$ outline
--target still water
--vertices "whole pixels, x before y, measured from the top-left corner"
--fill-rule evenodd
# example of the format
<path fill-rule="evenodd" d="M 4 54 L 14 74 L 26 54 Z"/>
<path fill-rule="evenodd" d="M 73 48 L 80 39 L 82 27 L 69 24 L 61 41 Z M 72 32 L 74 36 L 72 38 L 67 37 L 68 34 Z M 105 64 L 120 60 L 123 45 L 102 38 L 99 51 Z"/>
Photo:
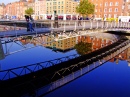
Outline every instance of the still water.
<path fill-rule="evenodd" d="M 52 92 L 51 93 L 46 95 L 45 97 L 130 97 L 130 67 L 128 66 L 128 62 L 124 60 L 119 60 L 119 63 L 117 64 L 114 62 L 108 62 L 92 71 L 77 79 L 56 90 Z"/>
<path fill-rule="evenodd" d="M 107 45 L 111 44 L 116 41 L 117 41 L 119 36 L 109 34 L 105 33 L 88 33 L 84 35 L 84 33 L 83 31 L 83 35 L 78 36 L 76 35 L 75 35 L 68 37 L 68 35 L 60 35 L 60 34 L 54 37 L 54 35 L 43 35 L 39 37 L 29 36 L 21 37 L 16 40 L 20 40 L 18 41 L 14 41 L 17 39 L 11 39 L 15 42 L 3 43 L 6 41 L 8 41 L 8 39 L 3 39 L 2 43 L 3 49 L 5 56 L 4 58 L 0 60 L 1 70 L 4 70 L 18 67 L 25 66 L 32 64 L 38 63 L 63 57 L 68 56 L 75 54 L 79 54 L 75 48 L 73 47 L 81 41 L 83 41 L 87 43 L 91 43 L 93 51 L 101 48 Z M 55 50 L 56 47 L 56 52 Z"/>
<path fill-rule="evenodd" d="M 91 34 L 87 34 L 79 36 L 71 37 L 67 37 L 67 35 L 63 35 L 63 36 L 59 35 L 54 37 L 54 36 L 50 35 L 39 37 L 29 37 L 27 38 L 23 37 L 14 42 L 6 43 L 7 44 L 2 44 L 5 57 L 0 60 L 0 66 L 1 70 L 5 70 L 17 67 L 26 66 L 28 65 L 55 59 L 76 54 L 82 55 L 84 53 L 80 51 L 86 51 L 83 49 L 79 50 L 74 48 L 75 45 L 82 41 L 84 42 L 91 43 L 92 45 L 92 51 L 99 49 L 110 44 L 111 44 L 119 39 L 119 36 L 109 34 L 89 33 Z M 121 54 L 115 58 L 106 63 L 90 72 L 79 78 L 67 84 L 62 87 L 57 89 L 49 94 L 45 95 L 45 97 L 97 97 L 130 97 L 130 77 L 129 57 L 129 48 L 126 50 Z"/>

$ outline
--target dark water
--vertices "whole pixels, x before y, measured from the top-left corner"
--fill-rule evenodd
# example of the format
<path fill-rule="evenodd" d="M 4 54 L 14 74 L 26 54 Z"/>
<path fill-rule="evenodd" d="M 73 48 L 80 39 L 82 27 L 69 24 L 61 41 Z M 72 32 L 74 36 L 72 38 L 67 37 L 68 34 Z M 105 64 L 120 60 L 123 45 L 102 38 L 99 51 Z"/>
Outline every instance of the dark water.
<path fill-rule="evenodd" d="M 92 71 L 77 79 L 67 84 L 60 88 L 59 88 L 52 92 L 44 96 L 47 97 L 130 97 L 130 71 L 129 62 L 126 60 L 129 60 L 129 49 L 128 49 L 122 53 L 124 54 L 119 55 L 122 56 L 122 60 L 117 61 L 117 60 L 119 57 L 119 56 L 115 59 L 114 59 L 106 63 Z M 35 44 L 30 41 L 25 44 L 22 43 L 24 42 L 19 41 L 16 43 L 9 43 L 7 44 L 9 53 L 13 52 L 13 54 L 7 54 L 5 44 L 3 44 L 3 48 L 5 55 L 6 53 L 5 58 L 0 60 L 0 66 L 1 70 L 5 70 L 17 67 L 26 66 L 28 65 L 46 61 L 48 60 L 52 60 L 54 59 L 72 55 L 75 54 L 79 54 L 76 49 L 72 49 L 72 47 L 69 48 L 71 49 L 66 51 L 60 50 L 55 51 L 51 48 L 47 48 L 47 46 L 42 44 L 42 45 L 36 42 Z M 90 37 L 87 41 L 93 39 L 98 41 L 89 42 L 93 45 L 97 44 L 99 45 L 93 46 L 96 49 L 100 49 L 102 44 L 106 44 L 101 42 L 107 41 L 108 43 L 111 42 L 118 40 L 118 37 L 120 37 L 115 35 L 105 34 L 106 35 L 99 33 L 98 34 L 94 33 L 96 34 L 84 35 L 82 36 L 85 37 L 87 36 Z M 22 45 L 23 46 L 29 47 L 33 47 L 29 49 L 25 49 L 24 47 L 24 50 L 20 51 L 17 50 L 19 50 L 23 49 Z M 76 45 L 78 42 L 78 38 L 76 38 L 75 43 Z M 99 43 L 97 42 L 100 40 L 101 40 Z M 47 39 L 46 37 L 45 41 Z M 18 52 L 14 52 L 16 51 L 18 51 Z M 32 40 L 33 41 L 36 39 Z"/>
<path fill-rule="evenodd" d="M 101 42 L 98 43 L 97 47 L 95 46 L 96 49 L 102 48 L 100 46 L 102 42 L 102 41 L 101 40 L 105 40 L 106 39 L 108 41 L 114 41 L 118 39 L 118 36 L 109 34 L 98 33 L 100 34 L 95 33 L 91 33 L 89 34 L 78 36 L 74 36 L 77 37 L 73 40 L 71 40 L 72 37 L 67 38 L 68 39 L 69 39 L 70 42 L 73 41 L 71 44 L 74 44 L 71 46 L 70 46 L 64 41 L 68 41 L 69 40 L 64 39 L 63 40 L 61 44 L 65 43 L 67 44 L 65 44 L 61 47 L 59 48 L 62 50 L 59 50 L 55 51 L 51 48 L 47 48 L 46 43 L 49 42 L 51 42 L 51 46 L 49 47 L 53 46 L 53 43 L 55 43 L 50 41 L 54 41 L 54 37 L 50 38 L 51 37 L 50 35 L 46 36 L 42 36 L 42 38 L 37 37 L 33 39 L 24 39 L 24 43 L 21 39 L 21 41 L 12 42 L 4 44 L 3 45 L 3 50 L 6 55 L 4 56 L 6 57 L 0 60 L 1 70 L 4 70 L 13 68 L 17 67 L 26 66 L 28 65 L 37 63 L 46 61 L 51 60 L 58 58 L 59 58 L 72 55 L 74 54 L 78 54 L 76 50 L 70 48 L 73 48 L 76 43 L 77 45 L 78 41 L 78 37 L 89 37 L 89 39 L 93 38 L 94 40 L 94 37 L 96 41 L 92 42 L 92 41 L 89 42 L 94 44 L 92 45 L 94 45 L 100 40 Z M 66 46 L 68 49 L 67 51 L 61 49 L 63 49 L 65 49 Z M 59 39 L 57 42 L 61 42 Z M 41 44 L 41 43 L 45 43 L 45 44 Z M 64 37 L 65 39 L 66 37 L 65 36 Z M 56 37 L 55 40 L 57 39 Z M 7 52 L 8 50 L 8 54 Z"/>
<path fill-rule="evenodd" d="M 117 64 L 114 62 L 108 62 L 85 75 L 81 77 L 76 80 L 71 82 L 60 88 L 54 91 L 49 94 L 48 94 L 44 97 L 130 97 L 130 67 L 128 66 L 128 62 L 124 60 L 124 61 L 119 60 L 119 63 Z"/>

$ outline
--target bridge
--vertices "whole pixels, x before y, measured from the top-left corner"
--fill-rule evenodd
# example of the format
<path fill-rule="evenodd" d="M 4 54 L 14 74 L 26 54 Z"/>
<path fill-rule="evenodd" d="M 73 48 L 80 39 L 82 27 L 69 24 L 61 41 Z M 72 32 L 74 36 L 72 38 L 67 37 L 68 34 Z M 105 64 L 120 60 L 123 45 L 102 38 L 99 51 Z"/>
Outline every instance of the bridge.
<path fill-rule="evenodd" d="M 103 31 L 101 30 L 105 31 L 107 30 L 112 31 L 110 30 L 115 31 L 127 31 L 125 32 L 129 33 L 130 23 L 126 22 L 112 22 L 96 21 L 82 21 L 82 26 L 78 26 L 78 21 L 59 21 L 59 27 L 57 28 L 54 27 L 54 21 L 49 21 L 48 24 L 50 26 L 43 26 L 43 22 L 42 21 L 39 25 L 39 22 L 35 22 L 34 24 L 35 32 L 28 32 L 27 33 L 26 28 L 23 28 L 17 29 L 16 23 L 15 25 L 14 21 L 13 23 L 10 27 L 12 28 L 5 31 L 1 31 L 0 36 L 0 38 L 9 37 L 15 37 L 27 35 L 33 35 L 31 34 L 35 35 L 40 34 L 50 33 L 50 32 L 52 33 L 57 32 L 55 33 L 62 32 L 73 32 L 77 31 L 76 32 L 80 30 L 98 30 Z M 3 28 L 4 24 L 5 23 L 6 24 L 4 28 L 6 28 L 7 25 L 11 23 L 13 22 L 7 22 L 1 23 L 0 23 Z M 24 25 L 25 26 L 26 26 L 25 22 Z"/>

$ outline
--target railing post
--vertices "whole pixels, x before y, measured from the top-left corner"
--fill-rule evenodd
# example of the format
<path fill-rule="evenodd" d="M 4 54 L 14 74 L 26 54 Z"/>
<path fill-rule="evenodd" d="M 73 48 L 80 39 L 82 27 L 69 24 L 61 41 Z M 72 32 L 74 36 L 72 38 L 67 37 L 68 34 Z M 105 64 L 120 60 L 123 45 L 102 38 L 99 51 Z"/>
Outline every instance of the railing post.
<path fill-rule="evenodd" d="M 91 25 L 90 29 L 92 29 L 92 21 L 90 19 Z"/>
<path fill-rule="evenodd" d="M 65 21 L 64 24 L 64 31 L 62 32 L 65 32 Z"/>
<path fill-rule="evenodd" d="M 108 21 L 107 23 L 106 30 L 108 27 Z"/>
<path fill-rule="evenodd" d="M 118 29 L 120 26 L 120 22 L 118 22 Z"/>
<path fill-rule="evenodd" d="M 111 30 L 112 28 L 112 21 L 111 23 Z"/>
<path fill-rule="evenodd" d="M 129 21 L 128 23 L 128 30 L 129 28 Z"/>
<path fill-rule="evenodd" d="M 96 29 L 98 29 L 98 22 L 97 20 L 97 25 Z"/>
<path fill-rule="evenodd" d="M 104 27 L 104 21 L 102 21 L 102 30 Z"/>
<path fill-rule="evenodd" d="M 76 31 L 76 23 L 75 21 L 75 26 L 74 31 Z"/>
<path fill-rule="evenodd" d="M 16 36 L 17 38 L 17 31 L 16 24 L 14 24 L 14 28 Z"/>
<path fill-rule="evenodd" d="M 116 21 L 114 21 L 115 23 L 114 28 L 116 28 Z"/>
<path fill-rule="evenodd" d="M 69 27 L 70 25 L 70 20 L 69 22 Z"/>
<path fill-rule="evenodd" d="M 37 30 L 36 23 L 35 21 L 35 25 L 36 37 L 37 35 Z"/>
<path fill-rule="evenodd" d="M 83 30 L 85 30 L 85 21 L 83 21 Z"/>
<path fill-rule="evenodd" d="M 53 33 L 53 22 L 51 22 L 51 33 Z"/>

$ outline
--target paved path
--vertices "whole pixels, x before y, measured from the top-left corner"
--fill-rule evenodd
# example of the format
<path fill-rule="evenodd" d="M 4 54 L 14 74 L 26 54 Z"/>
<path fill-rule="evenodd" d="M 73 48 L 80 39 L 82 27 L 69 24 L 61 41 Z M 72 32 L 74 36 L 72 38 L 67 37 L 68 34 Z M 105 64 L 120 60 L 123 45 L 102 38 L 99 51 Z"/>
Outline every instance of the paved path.
<path fill-rule="evenodd" d="M 69 31 L 80 30 L 84 28 L 83 26 L 77 26 L 79 27 L 72 26 L 68 26 L 66 27 L 52 28 L 35 28 L 35 31 L 33 32 L 27 32 L 26 29 L 17 30 L 5 31 L 1 31 L 0 34 L 0 38 L 7 37 L 12 37 L 19 36 L 28 35 L 37 34 L 50 33 L 51 31 L 54 32 L 62 32 L 60 31 L 64 32 Z M 89 29 L 91 27 L 87 26 L 86 29 Z"/>
<path fill-rule="evenodd" d="M 5 31 L 1 31 L 0 34 L 0 38 L 8 37 L 12 37 L 21 36 L 27 35 L 40 34 L 54 32 L 65 32 L 69 31 L 84 30 L 89 29 L 103 29 L 101 25 L 99 26 L 98 27 L 98 28 L 97 27 L 96 25 L 90 26 L 92 25 L 88 25 L 86 26 L 64 26 L 57 28 L 52 28 L 54 27 L 48 28 L 35 28 L 35 31 L 33 32 L 27 32 L 26 29 L 17 30 Z M 113 28 L 104 28 L 104 30 L 112 30 L 117 31 L 117 30 L 121 31 L 121 30 L 129 32 L 129 29 L 125 29 Z"/>

